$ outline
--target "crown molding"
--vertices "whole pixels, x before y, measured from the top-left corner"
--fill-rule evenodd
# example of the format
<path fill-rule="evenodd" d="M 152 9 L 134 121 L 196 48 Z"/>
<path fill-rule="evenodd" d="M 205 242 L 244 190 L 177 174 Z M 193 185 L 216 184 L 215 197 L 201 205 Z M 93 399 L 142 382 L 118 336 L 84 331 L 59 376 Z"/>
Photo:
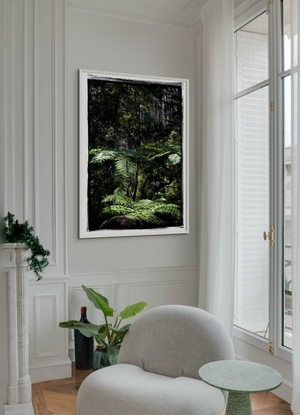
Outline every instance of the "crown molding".
<path fill-rule="evenodd" d="M 67 7 L 78 9 L 82 11 L 99 13 L 108 16 L 115 17 L 127 20 L 131 20 L 142 21 L 150 23 L 160 23 L 160 24 L 177 26 L 189 29 L 195 29 L 201 27 L 200 11 L 202 7 L 209 0 L 66 0 Z M 239 16 L 262 0 L 234 0 L 234 6 L 235 18 Z"/>
<path fill-rule="evenodd" d="M 143 21 L 150 23 L 157 23 L 178 26 L 183 28 L 192 29 L 196 28 L 201 23 L 200 14 L 200 10 L 207 0 L 78 0 L 76 1 L 68 0 L 66 4 L 68 8 L 73 8 L 88 12 L 96 12 L 105 15 L 131 20 Z"/>

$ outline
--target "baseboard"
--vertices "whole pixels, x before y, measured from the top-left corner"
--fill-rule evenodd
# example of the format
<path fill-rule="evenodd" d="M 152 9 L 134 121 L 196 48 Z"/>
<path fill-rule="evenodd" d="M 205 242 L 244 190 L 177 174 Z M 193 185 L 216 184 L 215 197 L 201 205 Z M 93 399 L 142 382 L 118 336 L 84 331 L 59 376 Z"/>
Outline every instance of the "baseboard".
<path fill-rule="evenodd" d="M 283 378 L 282 384 L 276 389 L 271 391 L 273 394 L 279 397 L 290 404 L 291 404 L 292 398 L 292 391 L 293 387 L 292 384 L 288 380 Z M 236 354 L 236 360 L 247 360 Z"/>
<path fill-rule="evenodd" d="M 4 405 L 3 407 L 4 411 L 4 415 L 32 415 L 36 414 L 34 412 L 33 406 L 31 401 L 30 403 L 14 405 Z"/>
<path fill-rule="evenodd" d="M 72 365 L 70 359 L 69 362 L 50 366 L 46 366 L 34 368 L 30 368 L 29 370 L 30 378 L 32 383 L 36 383 L 51 380 L 68 378 L 72 377 Z"/>
<path fill-rule="evenodd" d="M 72 361 L 70 362 L 75 362 L 75 350 L 74 341 L 70 341 L 69 344 L 69 359 Z"/>
<path fill-rule="evenodd" d="M 285 401 L 289 403 L 291 403 L 292 399 L 292 386 L 289 382 L 284 379 L 283 378 L 283 382 L 279 388 L 275 389 L 272 393 L 278 396 Z"/>

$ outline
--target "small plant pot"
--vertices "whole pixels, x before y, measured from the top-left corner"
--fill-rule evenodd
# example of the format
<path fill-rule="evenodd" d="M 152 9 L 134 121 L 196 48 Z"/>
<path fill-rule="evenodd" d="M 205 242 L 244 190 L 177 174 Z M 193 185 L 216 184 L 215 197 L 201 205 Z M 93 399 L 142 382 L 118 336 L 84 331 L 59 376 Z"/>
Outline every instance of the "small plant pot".
<path fill-rule="evenodd" d="M 110 366 L 110 364 L 107 353 L 106 348 L 102 346 L 97 346 L 94 352 L 92 362 L 92 367 L 93 371 L 109 366 Z"/>

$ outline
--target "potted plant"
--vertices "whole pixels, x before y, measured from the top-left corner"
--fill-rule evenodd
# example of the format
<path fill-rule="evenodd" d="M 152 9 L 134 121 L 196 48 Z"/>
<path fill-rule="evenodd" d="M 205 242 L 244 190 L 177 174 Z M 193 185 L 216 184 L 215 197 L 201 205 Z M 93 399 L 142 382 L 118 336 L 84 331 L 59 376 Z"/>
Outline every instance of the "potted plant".
<path fill-rule="evenodd" d="M 49 251 L 44 249 L 40 242 L 38 237 L 34 235 L 34 231 L 33 227 L 29 225 L 28 220 L 23 223 L 19 223 L 19 221 L 14 219 L 14 215 L 8 212 L 7 216 L 3 218 L 3 243 L 21 243 L 26 245 L 26 249 L 31 250 L 31 255 L 27 259 L 29 266 L 30 270 L 32 270 L 36 276 L 39 281 L 42 277 L 42 273 L 45 267 L 49 264 L 48 257 L 51 253 Z"/>
<path fill-rule="evenodd" d="M 104 317 L 105 323 L 100 325 L 91 324 L 87 324 L 73 320 L 59 323 L 59 327 L 79 330 L 85 337 L 94 337 L 98 345 L 95 351 L 94 356 L 93 360 L 97 359 L 95 354 L 99 352 L 105 353 L 107 356 L 107 365 L 112 365 L 117 364 L 120 347 L 127 331 L 129 330 L 130 324 L 120 327 L 123 320 L 130 318 L 141 312 L 148 304 L 142 301 L 128 306 L 116 316 L 113 325 L 108 320 L 109 317 L 114 317 L 114 310 L 109 306 L 109 302 L 107 298 L 92 289 L 82 285 L 82 287 L 90 301 L 93 303 L 96 308 L 102 311 Z M 96 370 L 95 365 L 93 365 L 93 369 Z"/>

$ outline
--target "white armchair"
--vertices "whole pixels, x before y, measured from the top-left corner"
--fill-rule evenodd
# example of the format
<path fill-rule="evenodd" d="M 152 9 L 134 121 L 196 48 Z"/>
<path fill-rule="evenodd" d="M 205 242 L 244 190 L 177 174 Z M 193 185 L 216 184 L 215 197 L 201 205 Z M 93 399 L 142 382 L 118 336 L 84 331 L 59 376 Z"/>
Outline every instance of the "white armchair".
<path fill-rule="evenodd" d="M 208 385 L 200 380 L 198 373 L 199 368 L 206 363 L 217 360 L 234 359 L 233 343 L 225 327 L 210 314 L 198 308 L 174 305 L 167 305 L 154 308 L 142 314 L 134 321 L 125 337 L 120 352 L 118 364 L 94 372 L 85 379 L 79 390 L 77 398 L 77 407 L 78 415 L 217 415 L 221 413 L 225 405 L 225 396 L 220 390 Z"/>

